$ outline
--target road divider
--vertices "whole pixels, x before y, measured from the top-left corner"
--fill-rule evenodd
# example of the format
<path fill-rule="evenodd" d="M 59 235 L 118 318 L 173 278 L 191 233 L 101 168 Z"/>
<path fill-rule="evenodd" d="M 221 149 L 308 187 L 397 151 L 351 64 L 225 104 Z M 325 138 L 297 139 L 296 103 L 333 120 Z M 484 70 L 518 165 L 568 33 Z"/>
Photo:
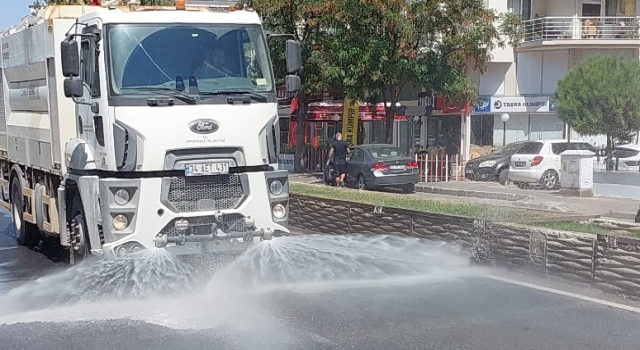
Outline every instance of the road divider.
<path fill-rule="evenodd" d="M 545 275 L 560 277 L 627 297 L 640 300 L 640 239 L 602 234 L 579 233 L 469 217 L 395 208 L 298 194 L 291 194 L 289 225 L 306 231 L 327 234 L 397 234 L 449 242 L 460 246 L 469 252 L 471 258 L 480 263 L 532 270 Z"/>

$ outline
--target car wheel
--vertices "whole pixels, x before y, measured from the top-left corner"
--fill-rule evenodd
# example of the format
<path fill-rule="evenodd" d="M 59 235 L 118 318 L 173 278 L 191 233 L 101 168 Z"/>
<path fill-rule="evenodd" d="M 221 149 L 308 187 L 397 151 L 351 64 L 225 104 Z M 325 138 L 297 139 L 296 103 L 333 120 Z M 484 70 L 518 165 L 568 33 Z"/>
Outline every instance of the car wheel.
<path fill-rule="evenodd" d="M 367 190 L 367 187 L 365 179 L 363 175 L 361 174 L 360 174 L 357 179 L 357 188 L 360 190 Z"/>
<path fill-rule="evenodd" d="M 502 185 L 506 185 L 508 182 L 508 169 L 504 169 L 500 171 L 498 177 L 498 182 Z"/>
<path fill-rule="evenodd" d="M 553 170 L 548 170 L 543 173 L 543 174 L 540 180 L 540 183 L 543 189 L 547 190 L 551 190 L 555 189 L 558 184 L 558 174 Z"/>
<path fill-rule="evenodd" d="M 402 189 L 404 193 L 409 193 L 409 194 L 414 192 L 415 190 L 415 185 L 413 184 L 407 184 L 403 186 L 402 185 Z"/>

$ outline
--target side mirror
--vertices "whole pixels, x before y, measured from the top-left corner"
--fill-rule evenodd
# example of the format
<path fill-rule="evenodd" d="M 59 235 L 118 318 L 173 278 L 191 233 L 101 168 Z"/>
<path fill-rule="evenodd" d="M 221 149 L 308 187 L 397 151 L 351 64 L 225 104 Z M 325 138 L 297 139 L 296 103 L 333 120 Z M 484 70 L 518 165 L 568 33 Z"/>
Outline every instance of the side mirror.
<path fill-rule="evenodd" d="M 83 80 L 79 79 L 68 78 L 64 80 L 64 93 L 67 98 L 78 98 L 83 96 Z"/>
<path fill-rule="evenodd" d="M 293 75 L 287 75 L 286 78 L 286 86 L 287 92 L 296 92 L 300 90 L 301 88 L 301 80 L 299 76 Z"/>
<path fill-rule="evenodd" d="M 65 39 L 61 44 L 61 57 L 63 76 L 68 77 L 78 77 L 80 72 L 80 67 L 79 50 L 77 41 L 73 39 Z"/>
<path fill-rule="evenodd" d="M 299 42 L 294 40 L 286 40 L 286 58 L 287 72 L 290 74 L 294 74 L 298 72 L 302 69 L 301 56 L 301 46 Z"/>

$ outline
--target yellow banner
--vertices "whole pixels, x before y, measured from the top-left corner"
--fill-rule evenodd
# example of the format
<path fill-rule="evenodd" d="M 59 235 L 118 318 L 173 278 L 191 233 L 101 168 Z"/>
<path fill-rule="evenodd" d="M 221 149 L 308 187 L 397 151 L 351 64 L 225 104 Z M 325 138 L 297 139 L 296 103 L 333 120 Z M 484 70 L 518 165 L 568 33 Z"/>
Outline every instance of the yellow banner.
<path fill-rule="evenodd" d="M 343 139 L 351 146 L 357 145 L 358 139 L 358 131 L 359 109 L 359 102 L 352 102 L 348 99 L 344 99 L 343 122 L 342 127 L 342 131 Z"/>

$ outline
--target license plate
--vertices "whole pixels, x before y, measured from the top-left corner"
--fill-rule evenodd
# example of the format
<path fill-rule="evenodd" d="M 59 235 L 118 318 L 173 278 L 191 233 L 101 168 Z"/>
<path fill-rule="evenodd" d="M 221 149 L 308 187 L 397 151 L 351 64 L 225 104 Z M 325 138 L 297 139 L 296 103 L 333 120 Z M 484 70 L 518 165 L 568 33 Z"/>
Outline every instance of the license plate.
<path fill-rule="evenodd" d="M 527 162 L 515 162 L 515 167 L 525 167 L 526 163 Z"/>
<path fill-rule="evenodd" d="M 210 175 L 229 174 L 229 162 L 217 162 L 215 163 L 203 163 L 189 164 L 185 165 L 185 176 L 197 176 Z"/>
<path fill-rule="evenodd" d="M 392 170 L 405 170 L 406 168 L 406 166 L 402 165 L 391 165 L 388 167 Z"/>
<path fill-rule="evenodd" d="M 466 170 L 467 175 L 468 174 L 472 174 L 473 172 L 473 170 Z"/>

